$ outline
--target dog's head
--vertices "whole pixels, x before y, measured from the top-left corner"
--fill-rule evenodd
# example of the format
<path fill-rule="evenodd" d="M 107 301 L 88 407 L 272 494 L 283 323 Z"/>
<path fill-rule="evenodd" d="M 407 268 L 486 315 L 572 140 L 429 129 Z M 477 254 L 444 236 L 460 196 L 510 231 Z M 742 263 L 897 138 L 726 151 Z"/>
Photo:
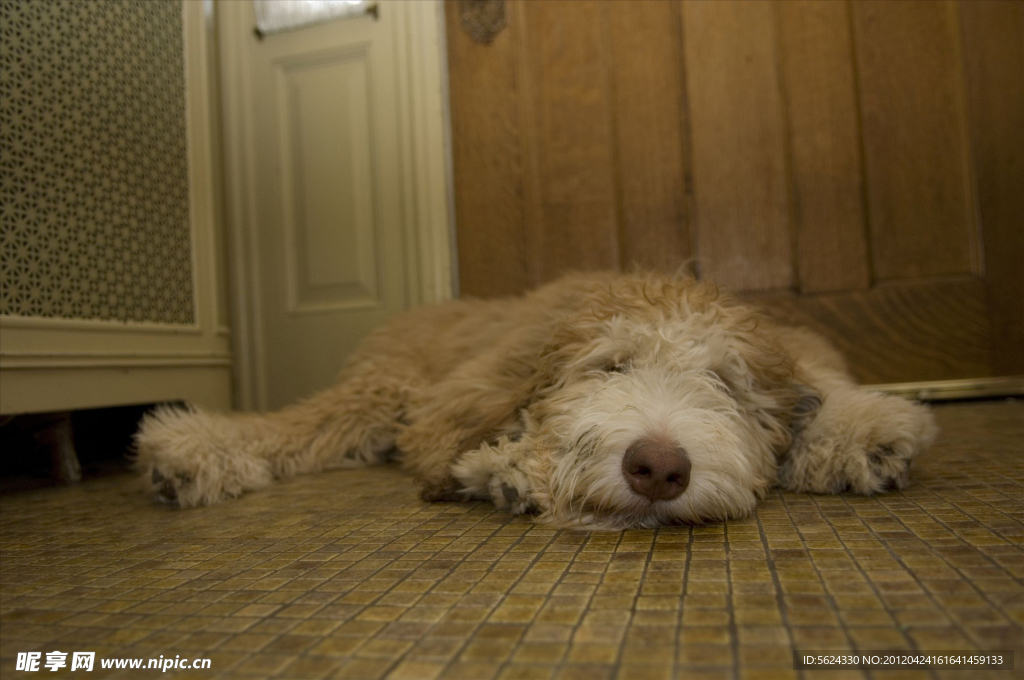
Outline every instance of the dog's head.
<path fill-rule="evenodd" d="M 616 528 L 721 520 L 750 513 L 758 499 L 775 481 L 775 457 L 791 444 L 790 423 L 802 394 L 793 377 L 793 362 L 775 342 L 773 327 L 749 309 L 720 295 L 713 286 L 675 278 L 621 278 L 595 286 L 575 312 L 559 323 L 550 342 L 541 354 L 530 403 L 524 414 L 527 431 L 539 453 L 527 464 L 542 520 L 567 527 Z"/>

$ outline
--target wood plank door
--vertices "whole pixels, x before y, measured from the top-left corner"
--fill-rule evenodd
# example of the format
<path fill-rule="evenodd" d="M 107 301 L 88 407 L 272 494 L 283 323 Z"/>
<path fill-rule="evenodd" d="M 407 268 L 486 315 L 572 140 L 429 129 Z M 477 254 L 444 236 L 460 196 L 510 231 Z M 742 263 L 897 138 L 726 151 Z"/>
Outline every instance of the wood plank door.
<path fill-rule="evenodd" d="M 448 2 L 447 15 L 459 269 L 462 294 L 483 297 L 517 293 L 574 269 L 648 267 L 672 270 L 690 262 L 700 275 L 762 302 L 783 319 L 816 327 L 840 345 L 860 379 L 875 384 L 1024 374 L 1024 62 L 1024 3 L 895 0 L 850 2 L 630 1 L 505 1 L 505 27 L 489 42 L 476 42 L 464 25 L 474 20 L 474 2 Z"/>

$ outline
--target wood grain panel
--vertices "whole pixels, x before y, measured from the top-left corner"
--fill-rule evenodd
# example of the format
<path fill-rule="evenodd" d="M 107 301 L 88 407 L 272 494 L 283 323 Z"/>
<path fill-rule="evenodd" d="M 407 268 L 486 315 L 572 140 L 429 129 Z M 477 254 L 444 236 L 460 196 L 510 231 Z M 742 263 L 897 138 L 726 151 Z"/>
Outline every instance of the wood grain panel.
<path fill-rule="evenodd" d="M 984 238 L 985 275 L 993 330 L 993 360 L 996 373 L 1024 375 L 1024 3 L 986 1 L 961 2 L 960 7 L 963 36 L 968 108 L 978 189 L 978 201 Z"/>
<path fill-rule="evenodd" d="M 751 296 L 775 317 L 791 324 L 809 326 L 829 338 L 843 352 L 856 378 L 867 383 L 881 383 L 970 378 L 992 375 L 990 353 L 991 332 L 987 314 L 984 283 L 976 279 L 935 283 L 883 285 L 870 290 L 808 296 L 780 295 Z"/>
<path fill-rule="evenodd" d="M 619 234 L 621 258 L 624 268 L 634 264 L 662 270 L 674 270 L 692 256 L 686 217 L 683 134 L 684 127 L 682 54 L 679 4 L 660 1 L 639 0 L 632 2 L 604 2 L 610 47 L 612 83 L 612 112 L 614 117 L 619 204 Z"/>
<path fill-rule="evenodd" d="M 470 39 L 460 25 L 458 3 L 446 3 L 447 43 L 451 73 L 450 90 L 455 206 L 460 288 L 464 294 L 487 297 L 517 293 L 529 287 L 523 189 L 523 165 L 516 65 L 520 26 L 513 13 L 509 13 L 509 23 L 490 45 L 480 45 Z"/>
<path fill-rule="evenodd" d="M 949 380 L 1024 372 L 1024 87 L 1024 3 L 927 1 L 787 2 L 545 2 L 509 1 L 509 26 L 489 48 L 467 45 L 449 7 L 460 251 L 465 292 L 491 294 L 524 290 L 572 269 L 646 267 L 674 269 L 693 256 L 705 277 L 764 300 L 777 316 L 820 329 L 843 349 L 860 379 L 872 382 Z"/>
<path fill-rule="evenodd" d="M 786 163 L 786 140 L 776 59 L 773 8 L 769 2 L 683 2 L 684 47 L 690 121 L 694 213 L 690 224 L 696 229 L 701 268 L 721 283 L 735 289 L 766 289 L 791 287 L 793 280 Z"/>
<path fill-rule="evenodd" d="M 863 176 L 848 6 L 846 2 L 820 2 L 814 0 L 779 3 L 780 47 L 784 89 L 789 121 L 793 185 L 794 227 L 797 249 L 797 272 L 801 291 L 808 293 L 867 288 L 871 282 L 866 233 Z"/>
<path fill-rule="evenodd" d="M 958 59 L 958 38 L 954 8 L 949 2 L 864 0 L 851 4 L 863 126 L 873 267 L 877 280 L 891 280 L 975 272 L 976 248 L 965 148 L 966 140 Z"/>
<path fill-rule="evenodd" d="M 603 30 L 603 13 L 600 1 L 519 2 L 524 28 L 522 52 L 532 129 L 528 131 L 531 184 L 527 193 L 535 203 L 529 231 L 530 255 L 537 282 L 550 280 L 569 270 L 613 268 L 619 265 L 608 66 Z"/>

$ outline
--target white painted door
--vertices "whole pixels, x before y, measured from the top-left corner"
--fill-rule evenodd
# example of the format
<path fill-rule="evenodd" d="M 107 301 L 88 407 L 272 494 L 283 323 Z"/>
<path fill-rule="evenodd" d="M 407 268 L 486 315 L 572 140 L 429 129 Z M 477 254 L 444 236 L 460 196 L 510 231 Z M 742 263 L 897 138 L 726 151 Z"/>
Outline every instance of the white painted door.
<path fill-rule="evenodd" d="M 332 383 L 346 356 L 370 329 L 410 304 L 404 219 L 400 107 L 395 39 L 398 14 L 382 2 L 377 18 L 365 15 L 257 38 L 252 33 L 251 2 L 244 4 L 249 17 L 247 69 L 251 150 L 250 243 L 252 294 L 256 297 L 254 333 L 258 358 L 259 406 L 274 409 Z"/>

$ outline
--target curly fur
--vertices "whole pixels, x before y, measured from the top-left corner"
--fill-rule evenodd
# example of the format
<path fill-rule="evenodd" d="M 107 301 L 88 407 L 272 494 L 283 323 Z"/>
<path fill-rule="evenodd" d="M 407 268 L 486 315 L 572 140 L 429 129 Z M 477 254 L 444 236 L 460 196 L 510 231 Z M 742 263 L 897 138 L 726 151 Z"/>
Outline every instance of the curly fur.
<path fill-rule="evenodd" d="M 773 484 L 808 492 L 869 494 L 907 485 L 911 459 L 930 445 L 936 430 L 925 407 L 856 387 L 836 350 L 810 331 L 779 326 L 710 285 L 681 276 L 605 274 L 571 275 L 520 298 L 489 301 L 467 300 L 405 313 L 367 337 L 333 387 L 278 413 L 221 415 L 194 410 L 160 409 L 145 418 L 136 437 L 137 465 L 158 495 L 183 507 L 208 504 L 268 485 L 275 478 L 384 461 L 394 452 L 420 483 L 426 500 L 486 499 L 513 512 L 536 512 L 539 521 L 566 527 L 608 528 L 713 521 L 746 515 Z M 684 449 L 693 467 L 688 488 L 677 499 L 652 501 L 632 491 L 620 471 L 624 450 L 643 436 L 670 441 Z"/>

